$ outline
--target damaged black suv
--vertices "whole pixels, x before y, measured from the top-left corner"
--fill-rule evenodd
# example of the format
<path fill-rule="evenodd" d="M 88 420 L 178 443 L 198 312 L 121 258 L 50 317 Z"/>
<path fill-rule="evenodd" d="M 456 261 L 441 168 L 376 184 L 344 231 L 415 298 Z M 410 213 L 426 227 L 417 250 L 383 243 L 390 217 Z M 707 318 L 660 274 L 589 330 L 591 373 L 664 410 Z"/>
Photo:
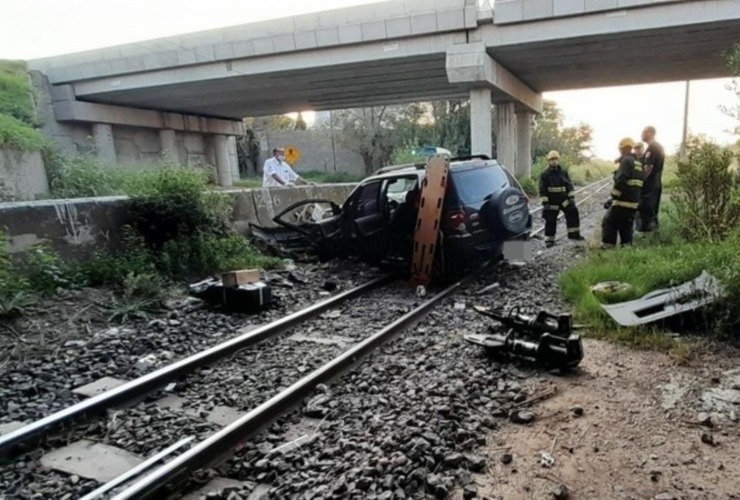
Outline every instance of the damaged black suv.
<path fill-rule="evenodd" d="M 340 207 L 331 201 L 314 199 L 302 201 L 287 208 L 273 219 L 281 228 L 272 230 L 252 225 L 252 235 L 262 242 L 270 242 L 284 249 L 313 250 L 323 259 L 353 254 L 373 263 L 395 259 L 407 260 L 411 257 L 421 181 L 426 174 L 425 163 L 386 167 L 360 182 Z M 483 156 L 453 158 L 450 162 L 448 182 L 443 206 L 440 237 L 442 242 L 438 268 L 448 277 L 457 275 L 472 265 L 501 256 L 505 242 L 527 238 L 532 227 L 532 219 L 528 206 L 528 199 L 520 185 L 507 169 L 494 160 Z"/>

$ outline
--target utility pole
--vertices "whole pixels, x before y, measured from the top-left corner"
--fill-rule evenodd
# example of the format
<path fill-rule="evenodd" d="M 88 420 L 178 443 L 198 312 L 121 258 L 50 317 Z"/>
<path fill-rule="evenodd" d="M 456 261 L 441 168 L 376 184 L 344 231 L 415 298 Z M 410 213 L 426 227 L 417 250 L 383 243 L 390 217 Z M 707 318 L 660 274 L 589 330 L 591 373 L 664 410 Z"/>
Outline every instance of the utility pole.
<path fill-rule="evenodd" d="M 684 159 L 686 155 L 686 147 L 688 128 L 689 95 L 690 91 L 690 81 L 688 80 L 686 81 L 685 90 L 684 115 L 683 120 L 683 130 L 680 151 L 679 155 L 681 159 Z"/>
<path fill-rule="evenodd" d="M 334 173 L 337 171 L 336 160 L 336 153 L 334 133 L 334 129 L 333 114 L 332 110 L 329 110 L 330 131 L 332 150 L 333 168 Z"/>

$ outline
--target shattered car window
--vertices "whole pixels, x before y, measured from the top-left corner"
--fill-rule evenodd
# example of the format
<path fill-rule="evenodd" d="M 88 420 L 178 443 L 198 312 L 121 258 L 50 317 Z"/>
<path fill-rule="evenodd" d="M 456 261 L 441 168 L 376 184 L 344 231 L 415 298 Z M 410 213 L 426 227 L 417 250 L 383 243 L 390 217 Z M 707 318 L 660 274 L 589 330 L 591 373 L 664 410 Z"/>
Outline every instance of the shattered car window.
<path fill-rule="evenodd" d="M 509 185 L 509 181 L 502 169 L 498 168 L 487 167 L 458 171 L 451 174 L 461 202 L 465 204 L 471 204 L 483 201 L 489 195 L 493 192 L 506 187 Z"/>
<path fill-rule="evenodd" d="M 417 183 L 417 177 L 408 177 L 406 178 L 398 178 L 389 180 L 387 186 L 387 197 L 389 201 L 394 201 L 399 204 L 406 202 L 406 194 L 415 187 Z"/>

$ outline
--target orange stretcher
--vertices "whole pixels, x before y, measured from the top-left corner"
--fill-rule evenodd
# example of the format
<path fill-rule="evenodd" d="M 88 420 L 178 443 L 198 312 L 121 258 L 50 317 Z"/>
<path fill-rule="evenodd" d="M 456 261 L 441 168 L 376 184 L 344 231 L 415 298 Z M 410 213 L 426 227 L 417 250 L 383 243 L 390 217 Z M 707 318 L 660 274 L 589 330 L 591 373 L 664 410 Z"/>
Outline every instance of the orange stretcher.
<path fill-rule="evenodd" d="M 421 185 L 418 215 L 415 228 L 411 274 L 411 286 L 428 286 L 432 278 L 435 252 L 438 247 L 442 210 L 447 184 L 449 165 L 449 157 L 442 155 L 436 155 L 428 160 L 426 167 L 426 175 Z"/>

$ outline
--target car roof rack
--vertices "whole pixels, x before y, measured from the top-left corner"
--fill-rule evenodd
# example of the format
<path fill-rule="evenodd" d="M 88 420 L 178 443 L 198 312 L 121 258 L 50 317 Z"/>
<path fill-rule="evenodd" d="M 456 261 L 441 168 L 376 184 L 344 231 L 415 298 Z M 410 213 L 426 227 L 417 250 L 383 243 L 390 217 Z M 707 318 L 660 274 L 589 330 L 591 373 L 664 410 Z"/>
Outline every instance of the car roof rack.
<path fill-rule="evenodd" d="M 372 175 L 377 175 L 393 171 L 405 169 L 412 168 L 412 167 L 418 170 L 426 168 L 426 163 L 408 163 L 410 164 L 395 165 L 383 167 L 375 171 Z"/>
<path fill-rule="evenodd" d="M 451 158 L 450 162 L 451 161 L 465 161 L 475 159 L 487 160 L 491 160 L 492 159 L 488 156 L 483 154 L 476 154 L 478 155 L 473 155 L 463 156 Z"/>

